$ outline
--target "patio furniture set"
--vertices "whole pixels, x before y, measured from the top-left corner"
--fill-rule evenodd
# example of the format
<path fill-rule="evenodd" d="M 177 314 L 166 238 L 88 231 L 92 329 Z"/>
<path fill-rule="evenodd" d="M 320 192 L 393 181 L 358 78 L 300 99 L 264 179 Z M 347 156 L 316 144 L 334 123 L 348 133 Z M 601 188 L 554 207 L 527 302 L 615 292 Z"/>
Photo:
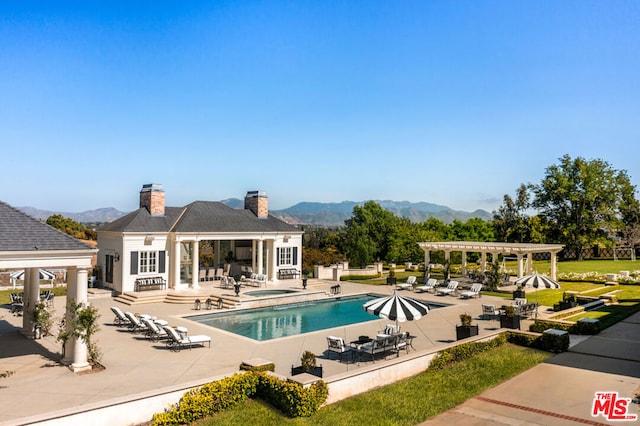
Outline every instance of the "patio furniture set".
<path fill-rule="evenodd" d="M 24 293 L 19 293 L 12 292 L 10 295 L 10 312 L 15 315 L 21 315 L 23 311 L 24 303 Z M 39 298 L 40 303 L 44 303 L 47 308 L 52 307 L 55 294 L 50 290 L 46 290 L 40 293 Z"/>
<path fill-rule="evenodd" d="M 146 314 L 136 314 L 129 312 L 123 312 L 120 308 L 113 306 L 111 309 L 115 316 L 113 324 L 120 327 L 126 327 L 131 333 L 143 333 L 145 337 L 154 342 L 161 341 L 165 342 L 167 349 L 174 351 L 178 351 L 186 347 L 190 349 L 195 345 L 199 345 L 204 346 L 205 342 L 211 348 L 211 337 L 206 335 L 188 335 L 188 330 L 184 327 L 171 327 L 166 320 L 161 320 Z"/>
<path fill-rule="evenodd" d="M 389 324 L 373 338 L 366 336 L 361 336 L 356 340 L 346 343 L 343 338 L 334 336 L 327 336 L 328 350 L 328 357 L 330 358 L 332 352 L 338 354 L 338 360 L 342 361 L 345 357 L 353 362 L 361 362 L 364 357 L 370 358 L 373 363 L 377 356 L 387 357 L 389 353 L 395 352 L 397 357 L 402 349 L 409 353 L 409 348 L 413 348 L 412 342 L 415 337 L 406 332 L 400 332 L 400 327 L 395 325 Z"/>

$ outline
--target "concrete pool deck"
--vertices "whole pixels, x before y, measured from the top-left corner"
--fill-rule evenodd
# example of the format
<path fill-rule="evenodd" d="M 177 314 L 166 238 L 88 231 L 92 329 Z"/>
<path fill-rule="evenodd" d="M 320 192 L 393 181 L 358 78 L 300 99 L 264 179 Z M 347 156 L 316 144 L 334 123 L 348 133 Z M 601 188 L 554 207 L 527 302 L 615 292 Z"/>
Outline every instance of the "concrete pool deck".
<path fill-rule="evenodd" d="M 325 378 L 366 370 L 372 363 L 343 363 L 326 357 L 326 335 L 342 336 L 347 341 L 355 340 L 361 335 L 375 335 L 389 320 L 379 320 L 262 342 L 256 341 L 192 322 L 181 317 L 196 313 L 191 304 L 154 303 L 134 306 L 119 304 L 110 297 L 89 299 L 99 309 L 101 329 L 97 336 L 98 346 L 103 351 L 102 363 L 107 367 L 104 371 L 78 375 L 58 364 L 60 345 L 52 336 L 38 340 L 29 340 L 16 331 L 22 325 L 22 318 L 11 315 L 8 309 L 2 312 L 0 322 L 0 371 L 15 371 L 13 375 L 0 381 L 0 399 L 4 408 L 0 413 L 0 425 L 18 425 L 43 421 L 48 418 L 65 415 L 83 409 L 131 399 L 139 399 L 162 390 L 183 388 L 196 385 L 237 372 L 242 360 L 261 358 L 275 362 L 276 373 L 288 376 L 292 365 L 298 365 L 301 354 L 307 350 L 316 354 L 318 363 L 323 365 Z M 494 333 L 499 326 L 498 320 L 479 320 L 482 303 L 503 304 L 505 299 L 487 296 L 477 299 L 461 299 L 454 297 L 404 291 L 408 296 L 427 301 L 451 303 L 449 307 L 431 310 L 427 316 L 417 321 L 401 323 L 402 329 L 418 337 L 412 342 L 415 350 L 409 355 L 402 353 L 400 359 L 450 345 L 455 339 L 455 325 L 459 324 L 459 315 L 464 312 L 472 314 L 482 336 Z M 122 309 L 149 314 L 167 320 L 171 325 L 186 326 L 191 334 L 206 334 L 212 337 L 212 347 L 187 349 L 176 353 L 166 350 L 164 343 L 153 343 L 140 336 L 111 325 L 113 318 L 110 306 L 118 306 Z M 342 283 L 342 294 L 370 293 L 391 294 L 393 287 Z M 309 280 L 308 291 L 325 291 L 328 298 L 333 281 Z M 268 288 L 301 288 L 300 282 L 285 282 Z M 62 312 L 64 300 L 56 297 L 55 305 L 57 316 Z M 396 362 L 396 357 L 387 361 L 376 361 L 375 366 L 384 366 L 385 362 Z M 208 286 L 198 291 L 208 295 L 213 289 Z M 113 420 L 110 424 L 125 424 Z"/>

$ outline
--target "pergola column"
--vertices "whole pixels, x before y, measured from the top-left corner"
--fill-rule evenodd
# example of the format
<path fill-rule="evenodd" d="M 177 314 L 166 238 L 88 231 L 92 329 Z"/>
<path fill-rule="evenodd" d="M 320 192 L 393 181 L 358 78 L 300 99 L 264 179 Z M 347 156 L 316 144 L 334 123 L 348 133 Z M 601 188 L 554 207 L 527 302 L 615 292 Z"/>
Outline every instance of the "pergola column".
<path fill-rule="evenodd" d="M 33 337 L 34 333 L 33 326 L 34 328 L 33 313 L 39 300 L 39 268 L 26 268 L 24 278 L 23 313 L 23 323 L 22 334 L 29 337 Z"/>
<path fill-rule="evenodd" d="M 461 272 L 463 276 L 466 276 L 467 272 L 467 251 L 465 250 L 464 249 L 461 253 Z"/>
<path fill-rule="evenodd" d="M 425 278 L 425 284 L 429 277 L 430 273 L 429 274 L 430 257 L 430 250 L 426 249 L 423 251 L 425 252 L 424 257 Z"/>
<path fill-rule="evenodd" d="M 73 349 L 73 354 L 72 358 L 71 369 L 75 372 L 86 370 L 91 368 L 91 367 L 88 361 L 88 348 L 86 343 L 82 339 L 78 338 L 74 340 Z M 75 276 L 75 291 L 71 296 L 74 301 L 78 304 L 88 305 L 88 268 L 77 268 Z M 70 328 L 70 323 L 66 325 Z"/>
<path fill-rule="evenodd" d="M 533 262 L 532 255 L 533 253 L 529 252 L 531 253 L 527 253 L 527 273 L 528 275 L 532 274 L 533 270 Z"/>
<path fill-rule="evenodd" d="M 557 253 L 555 252 L 551 252 L 550 265 L 550 277 L 552 280 L 556 280 L 557 270 Z"/>
<path fill-rule="evenodd" d="M 517 278 L 519 278 L 523 277 L 523 272 L 522 261 L 523 255 L 521 254 L 517 254 Z"/>
<path fill-rule="evenodd" d="M 482 251 L 481 254 L 481 272 L 484 273 L 486 272 L 486 256 L 487 252 L 486 251 Z"/>
<path fill-rule="evenodd" d="M 199 281 L 199 241 L 194 241 L 190 244 L 192 244 L 192 270 L 193 270 L 191 283 L 190 287 L 196 289 L 200 288 Z"/>

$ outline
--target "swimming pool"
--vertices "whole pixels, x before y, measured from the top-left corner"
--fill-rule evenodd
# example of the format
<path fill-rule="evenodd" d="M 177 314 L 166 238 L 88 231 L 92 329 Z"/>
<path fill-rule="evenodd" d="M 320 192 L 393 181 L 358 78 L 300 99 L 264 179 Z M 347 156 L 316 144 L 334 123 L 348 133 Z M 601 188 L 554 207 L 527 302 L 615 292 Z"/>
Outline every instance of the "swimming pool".
<path fill-rule="evenodd" d="M 230 313 L 215 313 L 202 315 L 188 316 L 187 319 L 256 340 L 263 341 L 342 326 L 381 319 L 366 312 L 361 306 L 366 302 L 381 296 L 367 293 L 367 295 L 351 296 L 324 300 L 234 311 Z M 431 308 L 445 306 L 429 304 Z"/>

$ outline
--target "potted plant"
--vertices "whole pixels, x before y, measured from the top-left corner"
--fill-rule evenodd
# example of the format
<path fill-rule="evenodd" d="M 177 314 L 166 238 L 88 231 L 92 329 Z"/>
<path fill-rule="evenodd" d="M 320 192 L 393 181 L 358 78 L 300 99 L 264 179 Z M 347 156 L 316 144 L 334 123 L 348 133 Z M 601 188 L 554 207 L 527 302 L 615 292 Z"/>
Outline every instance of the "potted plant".
<path fill-rule="evenodd" d="M 456 334 L 457 340 L 463 339 L 478 335 L 479 329 L 478 325 L 472 325 L 472 319 L 471 315 L 467 313 L 464 313 L 460 315 L 461 324 L 456 326 Z"/>
<path fill-rule="evenodd" d="M 577 299 L 575 294 L 571 293 L 564 292 L 563 295 L 563 299 L 560 303 L 554 304 L 554 311 L 559 311 L 576 307 L 577 305 Z"/>
<path fill-rule="evenodd" d="M 514 306 L 505 306 L 503 310 L 500 315 L 500 324 L 501 328 L 520 329 L 520 316 L 516 315 Z"/>
<path fill-rule="evenodd" d="M 517 299 L 518 298 L 526 298 L 526 294 L 524 289 L 522 287 L 518 287 L 517 289 L 513 291 L 513 300 Z"/>
<path fill-rule="evenodd" d="M 34 309 L 32 318 L 34 323 L 34 338 L 38 339 L 42 337 L 46 337 L 48 335 L 53 324 L 53 319 L 51 313 L 46 309 L 46 305 L 43 303 L 37 303 Z"/>
<path fill-rule="evenodd" d="M 386 281 L 387 281 L 387 285 L 394 285 L 396 284 L 395 267 L 390 267 L 389 270 L 389 274 Z"/>
<path fill-rule="evenodd" d="M 304 373 L 312 374 L 313 375 L 322 378 L 323 373 L 323 369 L 321 365 L 319 366 L 316 365 L 316 358 L 314 354 L 309 351 L 305 351 L 301 357 L 301 365 L 296 367 L 292 366 L 291 373 L 292 376 Z"/>
<path fill-rule="evenodd" d="M 308 280 L 308 271 L 305 269 L 304 271 L 303 269 L 302 280 L 303 289 L 305 289 L 307 288 Z"/>

